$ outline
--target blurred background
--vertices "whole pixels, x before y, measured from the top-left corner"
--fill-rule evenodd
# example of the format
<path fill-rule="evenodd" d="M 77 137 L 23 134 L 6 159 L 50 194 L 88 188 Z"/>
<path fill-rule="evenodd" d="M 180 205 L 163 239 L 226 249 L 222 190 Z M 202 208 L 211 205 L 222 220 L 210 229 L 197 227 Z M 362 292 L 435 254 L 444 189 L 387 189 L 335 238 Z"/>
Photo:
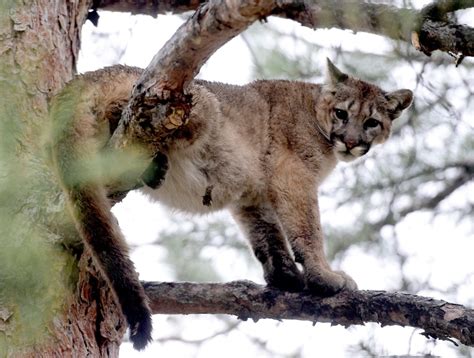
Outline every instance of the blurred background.
<path fill-rule="evenodd" d="M 403 117 L 396 120 L 392 138 L 355 163 L 341 163 L 320 189 L 322 218 L 327 252 L 334 268 L 345 270 L 355 279 L 361 289 L 402 291 L 474 306 L 474 180 L 474 61 L 467 57 L 457 69 L 451 56 L 436 52 L 430 58 L 414 50 L 411 46 L 374 35 L 338 30 L 310 30 L 290 21 L 269 18 L 268 23 L 258 23 L 219 50 L 200 71 L 199 78 L 241 85 L 255 79 L 286 79 L 323 82 L 325 72 L 325 58 L 329 57 L 341 70 L 390 90 L 408 88 L 414 90 L 415 102 Z M 137 353 L 127 341 L 121 346 L 122 357 L 250 357 L 313 357 L 317 355 L 335 357 L 414 355 L 452 357 L 474 357 L 474 350 L 448 342 L 427 340 L 417 328 L 381 327 L 377 324 L 345 328 L 321 323 L 262 320 L 256 322 L 243 322 L 229 316 L 176 316 L 154 315 L 154 343 L 143 352 Z M 143 281 L 205 281 L 222 282 L 243 279 L 264 283 L 261 269 L 231 217 L 225 212 L 203 217 L 195 217 L 175 212 L 152 203 L 139 193 L 131 193 L 113 209 L 133 251 L 132 257 Z M 101 12 L 97 29 L 89 22 L 83 28 L 81 52 L 78 69 L 83 72 L 118 63 L 145 68 L 153 56 L 187 16 L 133 16 L 128 14 Z M 474 10 L 455 13 L 459 22 L 474 26 Z M 420 8 L 424 2 L 418 2 L 410 6 Z"/>

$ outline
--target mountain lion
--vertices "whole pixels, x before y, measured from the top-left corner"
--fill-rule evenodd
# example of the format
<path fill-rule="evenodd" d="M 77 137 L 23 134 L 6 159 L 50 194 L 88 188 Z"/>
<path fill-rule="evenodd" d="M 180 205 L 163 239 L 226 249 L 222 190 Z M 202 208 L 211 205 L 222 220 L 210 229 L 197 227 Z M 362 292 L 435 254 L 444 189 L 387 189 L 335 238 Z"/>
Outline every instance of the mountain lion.
<path fill-rule="evenodd" d="M 171 132 L 166 142 L 158 143 L 160 150 L 153 159 L 138 150 L 125 159 L 117 159 L 113 150 L 105 150 L 113 133 L 120 133 L 115 142 L 129 138 L 146 143 L 153 142 L 153 124 L 148 120 L 133 128 L 119 121 L 121 113 L 142 70 L 123 66 L 116 66 L 78 76 L 52 102 L 53 131 L 52 144 L 54 161 L 78 229 L 116 295 L 130 327 L 132 341 L 137 349 L 143 348 L 151 338 L 151 319 L 146 296 L 136 273 L 118 224 L 110 211 L 111 203 L 108 198 L 136 187 L 136 180 L 143 172 L 142 181 L 148 184 L 138 188 L 152 199 L 172 208 L 193 213 L 206 213 L 227 208 L 245 233 L 256 256 L 263 266 L 264 277 L 268 285 L 284 290 L 295 291 L 306 289 L 321 295 L 332 295 L 342 290 L 354 290 L 358 287 L 351 277 L 342 271 L 333 271 L 325 258 L 318 206 L 317 188 L 334 168 L 338 160 L 351 161 L 367 153 L 372 145 L 382 143 L 389 137 L 393 121 L 411 104 L 413 93 L 406 89 L 388 93 L 376 86 L 344 74 L 328 60 L 328 75 L 325 85 L 290 81 L 256 81 L 244 86 L 238 86 L 195 80 L 188 88 L 193 104 L 188 122 Z M 128 171 L 129 182 L 125 186 L 119 176 Z"/>

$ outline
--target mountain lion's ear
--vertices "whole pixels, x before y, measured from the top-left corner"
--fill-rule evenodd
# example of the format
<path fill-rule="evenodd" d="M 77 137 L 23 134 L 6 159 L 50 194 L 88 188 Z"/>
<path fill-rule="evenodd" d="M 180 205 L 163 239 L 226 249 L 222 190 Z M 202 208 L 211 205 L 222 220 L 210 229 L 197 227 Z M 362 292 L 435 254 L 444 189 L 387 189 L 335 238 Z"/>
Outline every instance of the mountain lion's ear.
<path fill-rule="evenodd" d="M 348 75 L 347 75 L 342 72 L 327 58 L 327 81 L 329 84 L 336 85 L 337 83 L 344 82 L 348 77 Z"/>
<path fill-rule="evenodd" d="M 388 108 L 391 115 L 392 120 L 399 117 L 404 109 L 409 107 L 413 100 L 413 91 L 406 89 L 402 89 L 393 92 L 387 93 L 385 96 L 388 102 Z"/>

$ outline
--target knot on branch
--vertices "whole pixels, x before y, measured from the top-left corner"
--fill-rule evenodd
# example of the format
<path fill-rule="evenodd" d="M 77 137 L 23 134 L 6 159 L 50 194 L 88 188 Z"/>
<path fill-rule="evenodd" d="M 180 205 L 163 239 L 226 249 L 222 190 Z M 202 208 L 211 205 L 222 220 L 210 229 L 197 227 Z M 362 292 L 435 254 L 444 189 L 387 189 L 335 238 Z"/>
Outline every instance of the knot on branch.
<path fill-rule="evenodd" d="M 474 34 L 473 29 L 467 26 L 459 24 L 451 20 L 448 14 L 464 7 L 462 5 L 447 1 L 448 2 L 436 2 L 425 7 L 419 13 L 418 20 L 412 30 L 411 39 L 412 45 L 418 50 L 430 57 L 433 51 L 438 50 L 446 52 L 454 58 L 456 67 L 460 65 L 465 56 L 472 56 L 472 48 L 471 41 Z"/>
<path fill-rule="evenodd" d="M 110 141 L 110 145 L 116 148 L 125 148 L 133 145 L 145 147 L 151 156 L 154 156 L 165 147 L 170 135 L 187 124 L 192 106 L 192 95 L 178 92 L 168 92 L 163 96 L 159 94 L 147 94 L 143 91 L 132 98 L 122 115 L 122 118 Z"/>

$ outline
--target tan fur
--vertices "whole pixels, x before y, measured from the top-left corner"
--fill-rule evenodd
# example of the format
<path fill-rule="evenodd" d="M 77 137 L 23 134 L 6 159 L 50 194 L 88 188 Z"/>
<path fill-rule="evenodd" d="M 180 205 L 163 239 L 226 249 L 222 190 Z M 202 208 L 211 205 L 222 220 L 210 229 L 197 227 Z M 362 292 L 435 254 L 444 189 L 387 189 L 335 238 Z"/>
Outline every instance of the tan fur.
<path fill-rule="evenodd" d="M 145 187 L 140 189 L 152 199 L 179 210 L 195 213 L 205 213 L 226 208 L 230 210 L 248 237 L 256 256 L 262 264 L 266 281 L 271 285 L 288 290 L 298 290 L 306 287 L 315 292 L 327 295 L 346 289 L 356 289 L 356 284 L 346 273 L 333 271 L 325 258 L 318 205 L 317 188 L 333 169 L 339 159 L 352 160 L 366 153 L 371 145 L 384 142 L 389 137 L 392 121 L 411 103 L 412 95 L 408 89 L 388 94 L 376 86 L 345 75 L 329 62 L 328 81 L 323 85 L 286 81 L 257 81 L 244 86 L 235 86 L 199 81 L 192 82 L 188 91 L 193 95 L 193 105 L 188 124 L 175 131 L 161 149 L 168 159 L 168 168 L 162 185 L 155 189 Z M 57 163 L 66 188 L 73 193 L 78 190 L 88 191 L 87 185 L 72 184 L 74 176 L 74 163 L 104 145 L 116 125 L 117 118 L 140 71 L 118 66 L 83 76 L 73 82 L 55 102 L 56 121 L 61 123 L 55 137 Z M 110 227 L 112 242 L 117 242 L 118 252 L 104 253 L 97 259 L 109 277 L 114 260 L 121 266 L 127 256 L 120 247 L 123 243 L 117 226 L 109 217 L 102 217 L 96 225 Z M 113 140 L 148 143 L 150 134 L 143 127 L 120 123 Z M 69 117 L 57 114 L 74 87 L 77 98 Z M 89 229 L 87 241 L 94 252 L 101 238 Z M 147 307 L 143 299 L 120 298 L 127 292 L 117 292 L 123 308 L 129 301 Z M 138 282 L 132 266 L 123 268 L 125 281 Z M 104 207 L 103 203 L 80 203 L 71 193 L 75 205 L 85 210 L 97 206 Z M 103 176 L 97 185 L 112 187 L 110 178 Z M 79 228 L 90 224 L 81 222 L 81 216 L 75 213 Z M 135 287 L 129 295 L 141 295 L 143 291 Z M 110 262 L 102 263 L 108 253 Z M 302 263 L 302 272 L 294 262 Z"/>

